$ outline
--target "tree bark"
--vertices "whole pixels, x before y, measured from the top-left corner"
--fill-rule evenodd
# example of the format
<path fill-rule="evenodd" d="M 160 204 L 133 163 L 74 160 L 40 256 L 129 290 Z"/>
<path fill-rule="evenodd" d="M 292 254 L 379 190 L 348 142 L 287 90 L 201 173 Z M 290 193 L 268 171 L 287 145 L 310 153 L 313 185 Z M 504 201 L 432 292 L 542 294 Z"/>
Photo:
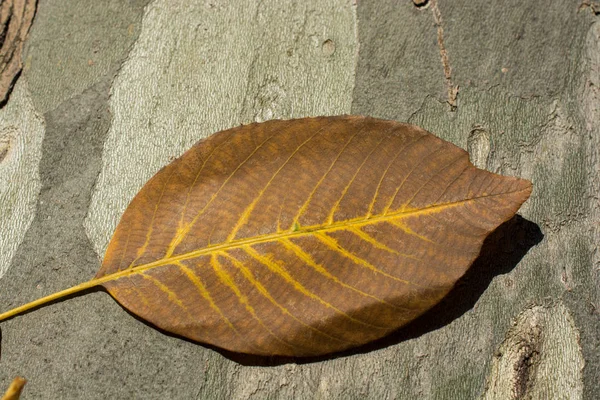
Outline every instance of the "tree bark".
<path fill-rule="evenodd" d="M 307 360 L 281 360 L 236 356 L 166 335 L 130 316 L 108 294 L 97 291 L 56 303 L 1 323 L 0 387 L 6 388 L 17 374 L 28 379 L 23 399 L 181 398 L 202 399 L 405 399 L 500 399 L 537 398 L 592 399 L 600 392 L 600 278 L 599 233 L 600 141 L 600 24 L 594 3 L 554 0 L 543 2 L 343 0 L 288 2 L 269 0 L 252 2 L 144 0 L 112 2 L 41 0 L 25 49 L 24 69 L 0 115 L 0 312 L 92 278 L 119 218 L 132 197 L 154 173 L 201 138 L 238 124 L 271 119 L 353 113 L 414 123 L 469 151 L 477 167 L 532 180 L 535 192 L 516 217 L 492 234 L 475 264 L 444 301 L 415 322 L 383 340 L 340 355 Z"/>

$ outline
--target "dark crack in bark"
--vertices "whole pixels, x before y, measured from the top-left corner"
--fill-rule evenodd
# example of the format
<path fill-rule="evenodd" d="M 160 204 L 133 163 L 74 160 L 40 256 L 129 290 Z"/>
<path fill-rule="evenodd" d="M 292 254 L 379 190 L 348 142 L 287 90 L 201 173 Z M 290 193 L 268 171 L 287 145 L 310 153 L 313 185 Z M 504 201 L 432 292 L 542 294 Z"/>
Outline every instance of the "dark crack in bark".
<path fill-rule="evenodd" d="M 457 99 L 459 88 L 459 86 L 454 84 L 452 80 L 452 71 L 447 50 L 444 43 L 444 33 L 442 23 L 442 18 L 440 10 L 439 11 L 437 0 L 431 0 L 431 9 L 433 14 L 435 26 L 437 27 L 437 40 L 443 68 L 448 95 L 447 102 L 450 105 L 451 111 L 455 111 L 457 107 Z"/>

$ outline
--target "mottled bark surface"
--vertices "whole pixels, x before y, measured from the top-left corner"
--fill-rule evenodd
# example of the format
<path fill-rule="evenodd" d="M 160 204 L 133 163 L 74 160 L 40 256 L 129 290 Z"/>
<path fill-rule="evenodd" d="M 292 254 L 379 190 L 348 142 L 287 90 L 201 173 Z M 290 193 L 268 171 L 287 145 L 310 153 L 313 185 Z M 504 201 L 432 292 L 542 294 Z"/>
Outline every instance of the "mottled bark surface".
<path fill-rule="evenodd" d="M 263 359 L 226 354 L 163 334 L 131 316 L 105 293 L 95 292 L 44 307 L 1 324 L 0 387 L 5 388 L 17 374 L 28 379 L 23 399 L 184 398 L 210 399 L 369 398 L 493 399 L 530 398 L 594 399 L 600 391 L 600 259 L 599 255 L 600 119 L 600 22 L 592 3 L 558 0 L 545 2 L 427 1 L 358 0 L 250 2 L 242 8 L 218 0 L 202 2 L 151 0 L 109 2 L 41 0 L 25 51 L 23 72 L 0 115 L 0 305 L 2 311 L 92 278 L 98 268 L 108 240 L 128 202 L 150 176 L 197 140 L 219 130 L 245 123 L 270 119 L 354 113 L 414 123 L 466 149 L 477 166 L 495 172 L 527 178 L 534 182 L 534 193 L 516 218 L 493 234 L 478 261 L 448 298 L 419 320 L 382 341 L 336 357 L 305 360 Z"/>

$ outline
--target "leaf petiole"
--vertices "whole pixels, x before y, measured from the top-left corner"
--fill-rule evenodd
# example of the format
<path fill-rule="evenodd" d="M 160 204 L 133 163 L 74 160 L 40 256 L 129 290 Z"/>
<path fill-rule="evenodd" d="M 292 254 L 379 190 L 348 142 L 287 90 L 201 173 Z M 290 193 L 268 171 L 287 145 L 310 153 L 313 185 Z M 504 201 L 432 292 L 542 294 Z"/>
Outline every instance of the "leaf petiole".
<path fill-rule="evenodd" d="M 92 279 L 92 280 L 52 294 L 15 308 L 4 313 L 0 314 L 0 322 L 6 320 L 15 316 L 53 301 L 61 299 L 72 294 L 74 294 L 99 285 L 103 279 Z"/>

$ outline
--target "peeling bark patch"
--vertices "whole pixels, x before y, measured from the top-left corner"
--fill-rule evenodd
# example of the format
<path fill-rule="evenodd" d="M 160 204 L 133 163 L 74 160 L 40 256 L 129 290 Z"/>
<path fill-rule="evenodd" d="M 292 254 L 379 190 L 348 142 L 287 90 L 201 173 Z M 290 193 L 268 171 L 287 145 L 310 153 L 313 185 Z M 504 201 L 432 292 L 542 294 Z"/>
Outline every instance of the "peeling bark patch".
<path fill-rule="evenodd" d="M 45 129 L 44 120 L 34 107 L 25 79 L 21 79 L 16 85 L 12 94 L 5 107 L 0 110 L 0 279 L 8 269 L 20 244 L 24 238 L 34 218 L 37 200 L 41 186 L 38 170 L 42 152 L 42 144 Z"/>
<path fill-rule="evenodd" d="M 508 400 L 526 398 L 554 398 L 557 393 L 569 399 L 581 399 L 583 390 L 582 373 L 584 362 L 579 343 L 579 333 L 567 308 L 560 303 L 549 307 L 535 306 L 524 311 L 517 318 L 494 357 L 483 398 L 488 399 Z"/>
<path fill-rule="evenodd" d="M 335 42 L 329 39 L 328 39 L 323 42 L 322 47 L 322 52 L 324 56 L 329 57 L 333 55 L 335 51 Z"/>
<path fill-rule="evenodd" d="M 535 361 L 539 353 L 538 349 L 535 346 L 539 344 L 535 340 L 526 344 L 519 348 L 519 357 L 513 367 L 514 369 L 516 378 L 514 387 L 517 399 L 523 397 L 527 392 L 529 386 L 533 385 L 532 379 L 533 375 L 531 370 L 535 367 Z M 534 339 L 539 339 L 539 335 L 538 337 Z"/>
<path fill-rule="evenodd" d="M 590 10 L 594 15 L 600 15 L 600 1 L 597 1 L 585 0 L 579 5 L 579 10 L 586 9 L 586 8 Z"/>
<path fill-rule="evenodd" d="M 4 105 L 13 86 L 16 79 L 21 72 L 22 64 L 22 57 L 23 46 L 33 20 L 36 8 L 37 0 L 5 0 L 0 3 L 0 107 Z"/>
<path fill-rule="evenodd" d="M 491 149 L 490 134 L 486 130 L 479 126 L 475 126 L 468 135 L 467 146 L 471 162 L 478 168 L 485 169 L 487 165 Z"/>
<path fill-rule="evenodd" d="M 5 129 L 4 131 L 0 131 L 0 163 L 4 161 L 8 154 L 12 146 L 14 141 L 14 137 L 11 129 Z"/>
<path fill-rule="evenodd" d="M 504 387 L 502 387 L 506 399 L 518 399 L 523 397 L 527 393 L 528 389 L 534 382 L 535 372 L 534 370 L 536 366 L 535 362 L 539 355 L 542 344 L 541 340 L 542 322 L 540 313 L 536 310 L 521 317 L 516 323 L 513 329 L 509 333 L 505 341 L 495 356 L 494 363 L 498 363 L 500 375 L 495 376 L 500 379 L 508 379 L 510 383 L 503 383 Z"/>
<path fill-rule="evenodd" d="M 431 9 L 433 14 L 435 26 L 437 27 L 437 40 L 441 58 L 445 78 L 445 82 L 448 93 L 448 97 L 447 101 L 450 106 L 451 111 L 455 111 L 457 107 L 457 97 L 459 89 L 458 85 L 454 85 L 452 81 L 452 73 L 448 53 L 445 47 L 444 40 L 444 33 L 442 23 L 442 18 L 441 13 L 438 7 L 437 0 L 431 0 Z"/>

